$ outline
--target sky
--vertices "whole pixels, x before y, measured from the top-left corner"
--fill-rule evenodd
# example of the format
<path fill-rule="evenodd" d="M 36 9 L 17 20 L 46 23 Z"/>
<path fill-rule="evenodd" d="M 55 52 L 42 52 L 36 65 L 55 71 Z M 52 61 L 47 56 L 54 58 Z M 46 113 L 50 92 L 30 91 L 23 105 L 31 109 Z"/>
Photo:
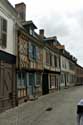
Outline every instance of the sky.
<path fill-rule="evenodd" d="M 24 2 L 26 5 L 27 9 L 26 20 L 33 20 L 38 29 L 44 29 L 45 31 L 45 36 L 49 37 L 50 36 L 57 36 L 57 38 L 60 42 L 60 43 L 65 45 L 65 49 L 71 53 L 74 56 L 78 59 L 78 63 L 82 66 L 83 66 L 83 0 L 9 0 L 10 2 L 13 6 L 17 3 Z"/>

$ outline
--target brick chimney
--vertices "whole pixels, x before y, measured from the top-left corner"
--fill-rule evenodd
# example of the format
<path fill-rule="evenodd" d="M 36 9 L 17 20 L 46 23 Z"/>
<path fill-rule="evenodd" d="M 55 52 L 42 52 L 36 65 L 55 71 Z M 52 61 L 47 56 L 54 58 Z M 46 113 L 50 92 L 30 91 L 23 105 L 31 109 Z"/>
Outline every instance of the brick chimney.
<path fill-rule="evenodd" d="M 26 20 L 26 4 L 22 2 L 22 3 L 15 4 L 15 8 L 18 14 L 20 15 L 21 19 L 22 22 Z"/>
<path fill-rule="evenodd" d="M 43 39 L 44 37 L 44 29 L 40 29 L 39 32 L 40 37 Z"/>

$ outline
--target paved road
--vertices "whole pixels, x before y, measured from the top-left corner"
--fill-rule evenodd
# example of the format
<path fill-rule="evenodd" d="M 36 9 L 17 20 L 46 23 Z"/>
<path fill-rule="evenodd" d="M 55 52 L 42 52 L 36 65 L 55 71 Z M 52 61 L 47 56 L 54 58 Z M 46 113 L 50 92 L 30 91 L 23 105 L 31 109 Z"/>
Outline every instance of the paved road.
<path fill-rule="evenodd" d="M 17 108 L 9 110 L 4 113 L 0 114 L 0 125 L 76 125 L 76 105 L 81 98 L 83 98 L 83 86 L 79 86 L 81 87 L 76 87 L 68 89 L 62 90 L 60 92 L 56 92 L 45 96 L 40 97 L 39 99 L 35 101 L 29 102 L 26 103 L 21 105 Z M 47 108 L 53 108 L 51 109 L 53 110 L 49 109 L 51 111 L 46 111 Z"/>

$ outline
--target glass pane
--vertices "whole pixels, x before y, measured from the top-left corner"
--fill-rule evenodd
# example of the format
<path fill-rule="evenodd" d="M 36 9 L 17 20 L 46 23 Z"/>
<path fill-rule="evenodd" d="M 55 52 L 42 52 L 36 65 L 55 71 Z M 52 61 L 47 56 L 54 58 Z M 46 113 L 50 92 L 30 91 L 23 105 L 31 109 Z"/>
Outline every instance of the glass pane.
<path fill-rule="evenodd" d="M 30 73 L 29 76 L 29 85 L 35 85 L 35 77 L 34 73 Z"/>

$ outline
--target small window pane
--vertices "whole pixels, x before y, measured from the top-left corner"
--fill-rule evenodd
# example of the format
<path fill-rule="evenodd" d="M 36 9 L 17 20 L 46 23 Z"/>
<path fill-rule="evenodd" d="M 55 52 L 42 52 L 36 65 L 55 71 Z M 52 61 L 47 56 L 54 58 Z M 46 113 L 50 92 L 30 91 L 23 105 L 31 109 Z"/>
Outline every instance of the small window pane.
<path fill-rule="evenodd" d="M 40 74 L 36 74 L 36 85 L 40 85 L 41 83 L 41 74 L 39 73 Z"/>
<path fill-rule="evenodd" d="M 2 33 L 2 47 L 6 47 L 6 41 L 7 37 L 5 33 Z"/>
<path fill-rule="evenodd" d="M 4 19 L 2 19 L 2 31 L 7 32 L 7 21 Z"/>

